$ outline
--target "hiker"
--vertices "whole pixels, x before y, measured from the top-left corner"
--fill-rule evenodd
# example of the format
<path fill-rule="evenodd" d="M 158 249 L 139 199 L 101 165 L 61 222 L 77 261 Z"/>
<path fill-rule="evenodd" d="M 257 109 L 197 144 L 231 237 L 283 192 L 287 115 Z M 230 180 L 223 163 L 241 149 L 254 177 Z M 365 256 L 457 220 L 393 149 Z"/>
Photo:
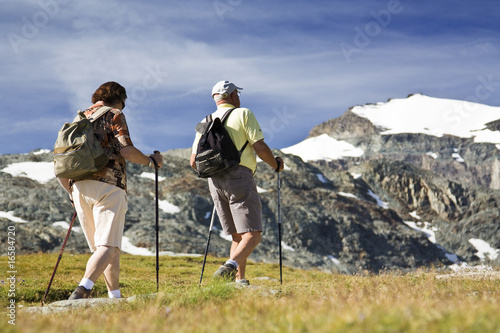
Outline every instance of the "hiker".
<path fill-rule="evenodd" d="M 64 178 L 58 178 L 61 185 L 69 194 L 70 199 L 76 210 L 82 228 L 92 254 L 87 263 L 84 277 L 71 295 L 69 299 L 89 298 L 95 282 L 103 274 L 110 298 L 120 298 L 119 279 L 119 262 L 127 205 L 126 160 L 133 163 L 154 167 L 154 159 L 161 168 L 163 160 L 162 154 L 156 153 L 148 156 L 135 148 L 131 140 L 123 110 L 127 96 L 125 88 L 115 82 L 108 82 L 101 85 L 92 96 L 93 105 L 83 112 L 87 118 L 102 106 L 113 107 L 93 123 L 94 133 L 109 157 L 109 163 L 101 170 L 81 180 L 75 181 Z"/>
<path fill-rule="evenodd" d="M 264 141 L 263 133 L 253 113 L 248 108 L 241 108 L 239 96 L 242 89 L 230 81 L 221 81 L 216 83 L 212 90 L 212 96 L 218 108 L 212 115 L 213 119 L 222 117 L 226 111 L 235 108 L 230 114 L 224 125 L 236 148 L 240 151 L 247 141 L 248 143 L 241 153 L 241 159 L 239 165 L 208 178 L 209 189 L 224 232 L 232 236 L 232 242 L 230 250 L 230 258 L 214 273 L 214 277 L 234 280 L 243 285 L 250 284 L 245 278 L 245 271 L 247 259 L 261 241 L 262 223 L 262 207 L 253 176 L 257 166 L 256 155 L 276 171 L 281 172 L 285 165 L 280 157 L 275 158 L 271 150 Z M 196 153 L 201 134 L 197 132 L 192 148 L 190 164 L 196 171 Z"/>

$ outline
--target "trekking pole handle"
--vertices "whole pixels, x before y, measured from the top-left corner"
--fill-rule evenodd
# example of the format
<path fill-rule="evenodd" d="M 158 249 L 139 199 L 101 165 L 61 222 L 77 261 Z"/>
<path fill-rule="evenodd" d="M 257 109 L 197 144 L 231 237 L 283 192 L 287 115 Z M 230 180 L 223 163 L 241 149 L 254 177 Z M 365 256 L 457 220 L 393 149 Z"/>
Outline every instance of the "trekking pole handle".
<path fill-rule="evenodd" d="M 277 172 L 279 172 L 281 165 L 281 163 L 279 159 L 277 158 L 279 157 L 275 157 L 276 163 L 277 161 L 277 166 L 275 170 Z"/>
<path fill-rule="evenodd" d="M 156 169 L 160 168 L 159 167 L 157 161 L 151 156 L 149 156 L 150 160 L 153 162 L 155 170 Z M 155 149 L 154 154 L 160 154 L 160 151 L 156 150 Z"/>

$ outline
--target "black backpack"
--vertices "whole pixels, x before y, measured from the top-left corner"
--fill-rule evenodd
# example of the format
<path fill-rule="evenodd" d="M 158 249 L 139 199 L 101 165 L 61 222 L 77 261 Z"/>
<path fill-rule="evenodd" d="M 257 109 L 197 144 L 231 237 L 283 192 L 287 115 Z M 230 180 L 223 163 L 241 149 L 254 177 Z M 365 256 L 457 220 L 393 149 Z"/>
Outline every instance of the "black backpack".
<path fill-rule="evenodd" d="M 204 178 L 208 178 L 214 176 L 239 164 L 241 154 L 248 144 L 248 140 L 240 150 L 236 148 L 228 133 L 224 127 L 224 123 L 234 108 L 227 111 L 221 119 L 217 118 L 213 119 L 211 115 L 207 116 L 204 122 L 199 123 L 196 127 L 196 131 L 201 134 L 197 149 L 195 160 L 196 168 L 199 177 Z"/>

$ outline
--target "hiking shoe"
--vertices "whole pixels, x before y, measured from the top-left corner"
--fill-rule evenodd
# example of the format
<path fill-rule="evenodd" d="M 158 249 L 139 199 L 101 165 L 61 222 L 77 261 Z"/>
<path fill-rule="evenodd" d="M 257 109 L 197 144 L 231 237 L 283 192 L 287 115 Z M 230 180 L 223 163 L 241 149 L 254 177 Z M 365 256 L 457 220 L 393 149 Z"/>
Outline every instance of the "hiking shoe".
<path fill-rule="evenodd" d="M 242 279 L 240 280 L 236 280 L 236 282 L 235 283 L 240 286 L 245 287 L 250 285 L 249 281 L 246 279 Z"/>
<path fill-rule="evenodd" d="M 234 281 L 237 271 L 236 267 L 231 264 L 227 263 L 223 265 L 219 267 L 219 268 L 213 275 L 214 278 L 221 278 L 230 280 Z"/>
<path fill-rule="evenodd" d="M 69 298 L 68 300 L 82 299 L 89 298 L 90 298 L 92 290 L 86 289 L 86 288 L 82 286 L 78 286 L 73 292 Z"/>

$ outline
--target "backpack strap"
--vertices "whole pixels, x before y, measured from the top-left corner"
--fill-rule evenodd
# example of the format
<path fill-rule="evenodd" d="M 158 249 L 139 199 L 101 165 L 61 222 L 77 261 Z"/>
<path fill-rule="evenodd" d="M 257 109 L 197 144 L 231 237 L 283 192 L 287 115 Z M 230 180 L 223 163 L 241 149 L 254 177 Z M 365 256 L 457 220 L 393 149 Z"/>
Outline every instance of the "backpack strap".
<path fill-rule="evenodd" d="M 221 119 L 221 122 L 223 126 L 225 122 L 227 118 L 228 118 L 230 114 L 235 108 L 231 108 L 233 109 L 229 109 L 228 112 L 227 110 Z"/>
<path fill-rule="evenodd" d="M 226 120 L 229 116 L 231 113 L 235 108 L 233 108 L 226 111 L 226 112 L 223 116 L 221 120 L 222 125 L 224 126 Z M 245 144 L 243 146 L 239 151 L 240 157 L 241 155 L 248 144 L 248 139 Z"/>
<path fill-rule="evenodd" d="M 248 144 L 250 142 L 247 140 L 246 142 L 241 149 L 240 151 L 239 149 L 239 151 L 240 157 L 241 155 Z"/>
<path fill-rule="evenodd" d="M 198 123 L 195 129 L 198 133 L 202 134 L 202 135 L 206 133 L 210 130 L 213 119 L 214 121 L 212 114 L 210 114 L 205 117 L 205 122 Z M 221 120 L 221 124 L 224 125 L 225 120 L 226 120 L 230 113 L 234 108 L 227 111 L 226 112 L 223 116 Z"/>
<path fill-rule="evenodd" d="M 93 122 L 95 121 L 106 113 L 113 108 L 108 106 L 103 106 L 96 110 L 88 119 L 91 121 L 89 122 Z"/>
<path fill-rule="evenodd" d="M 212 114 L 208 114 L 210 115 L 206 116 L 206 120 L 205 118 L 206 123 L 209 123 L 213 121 L 213 119 Z"/>

